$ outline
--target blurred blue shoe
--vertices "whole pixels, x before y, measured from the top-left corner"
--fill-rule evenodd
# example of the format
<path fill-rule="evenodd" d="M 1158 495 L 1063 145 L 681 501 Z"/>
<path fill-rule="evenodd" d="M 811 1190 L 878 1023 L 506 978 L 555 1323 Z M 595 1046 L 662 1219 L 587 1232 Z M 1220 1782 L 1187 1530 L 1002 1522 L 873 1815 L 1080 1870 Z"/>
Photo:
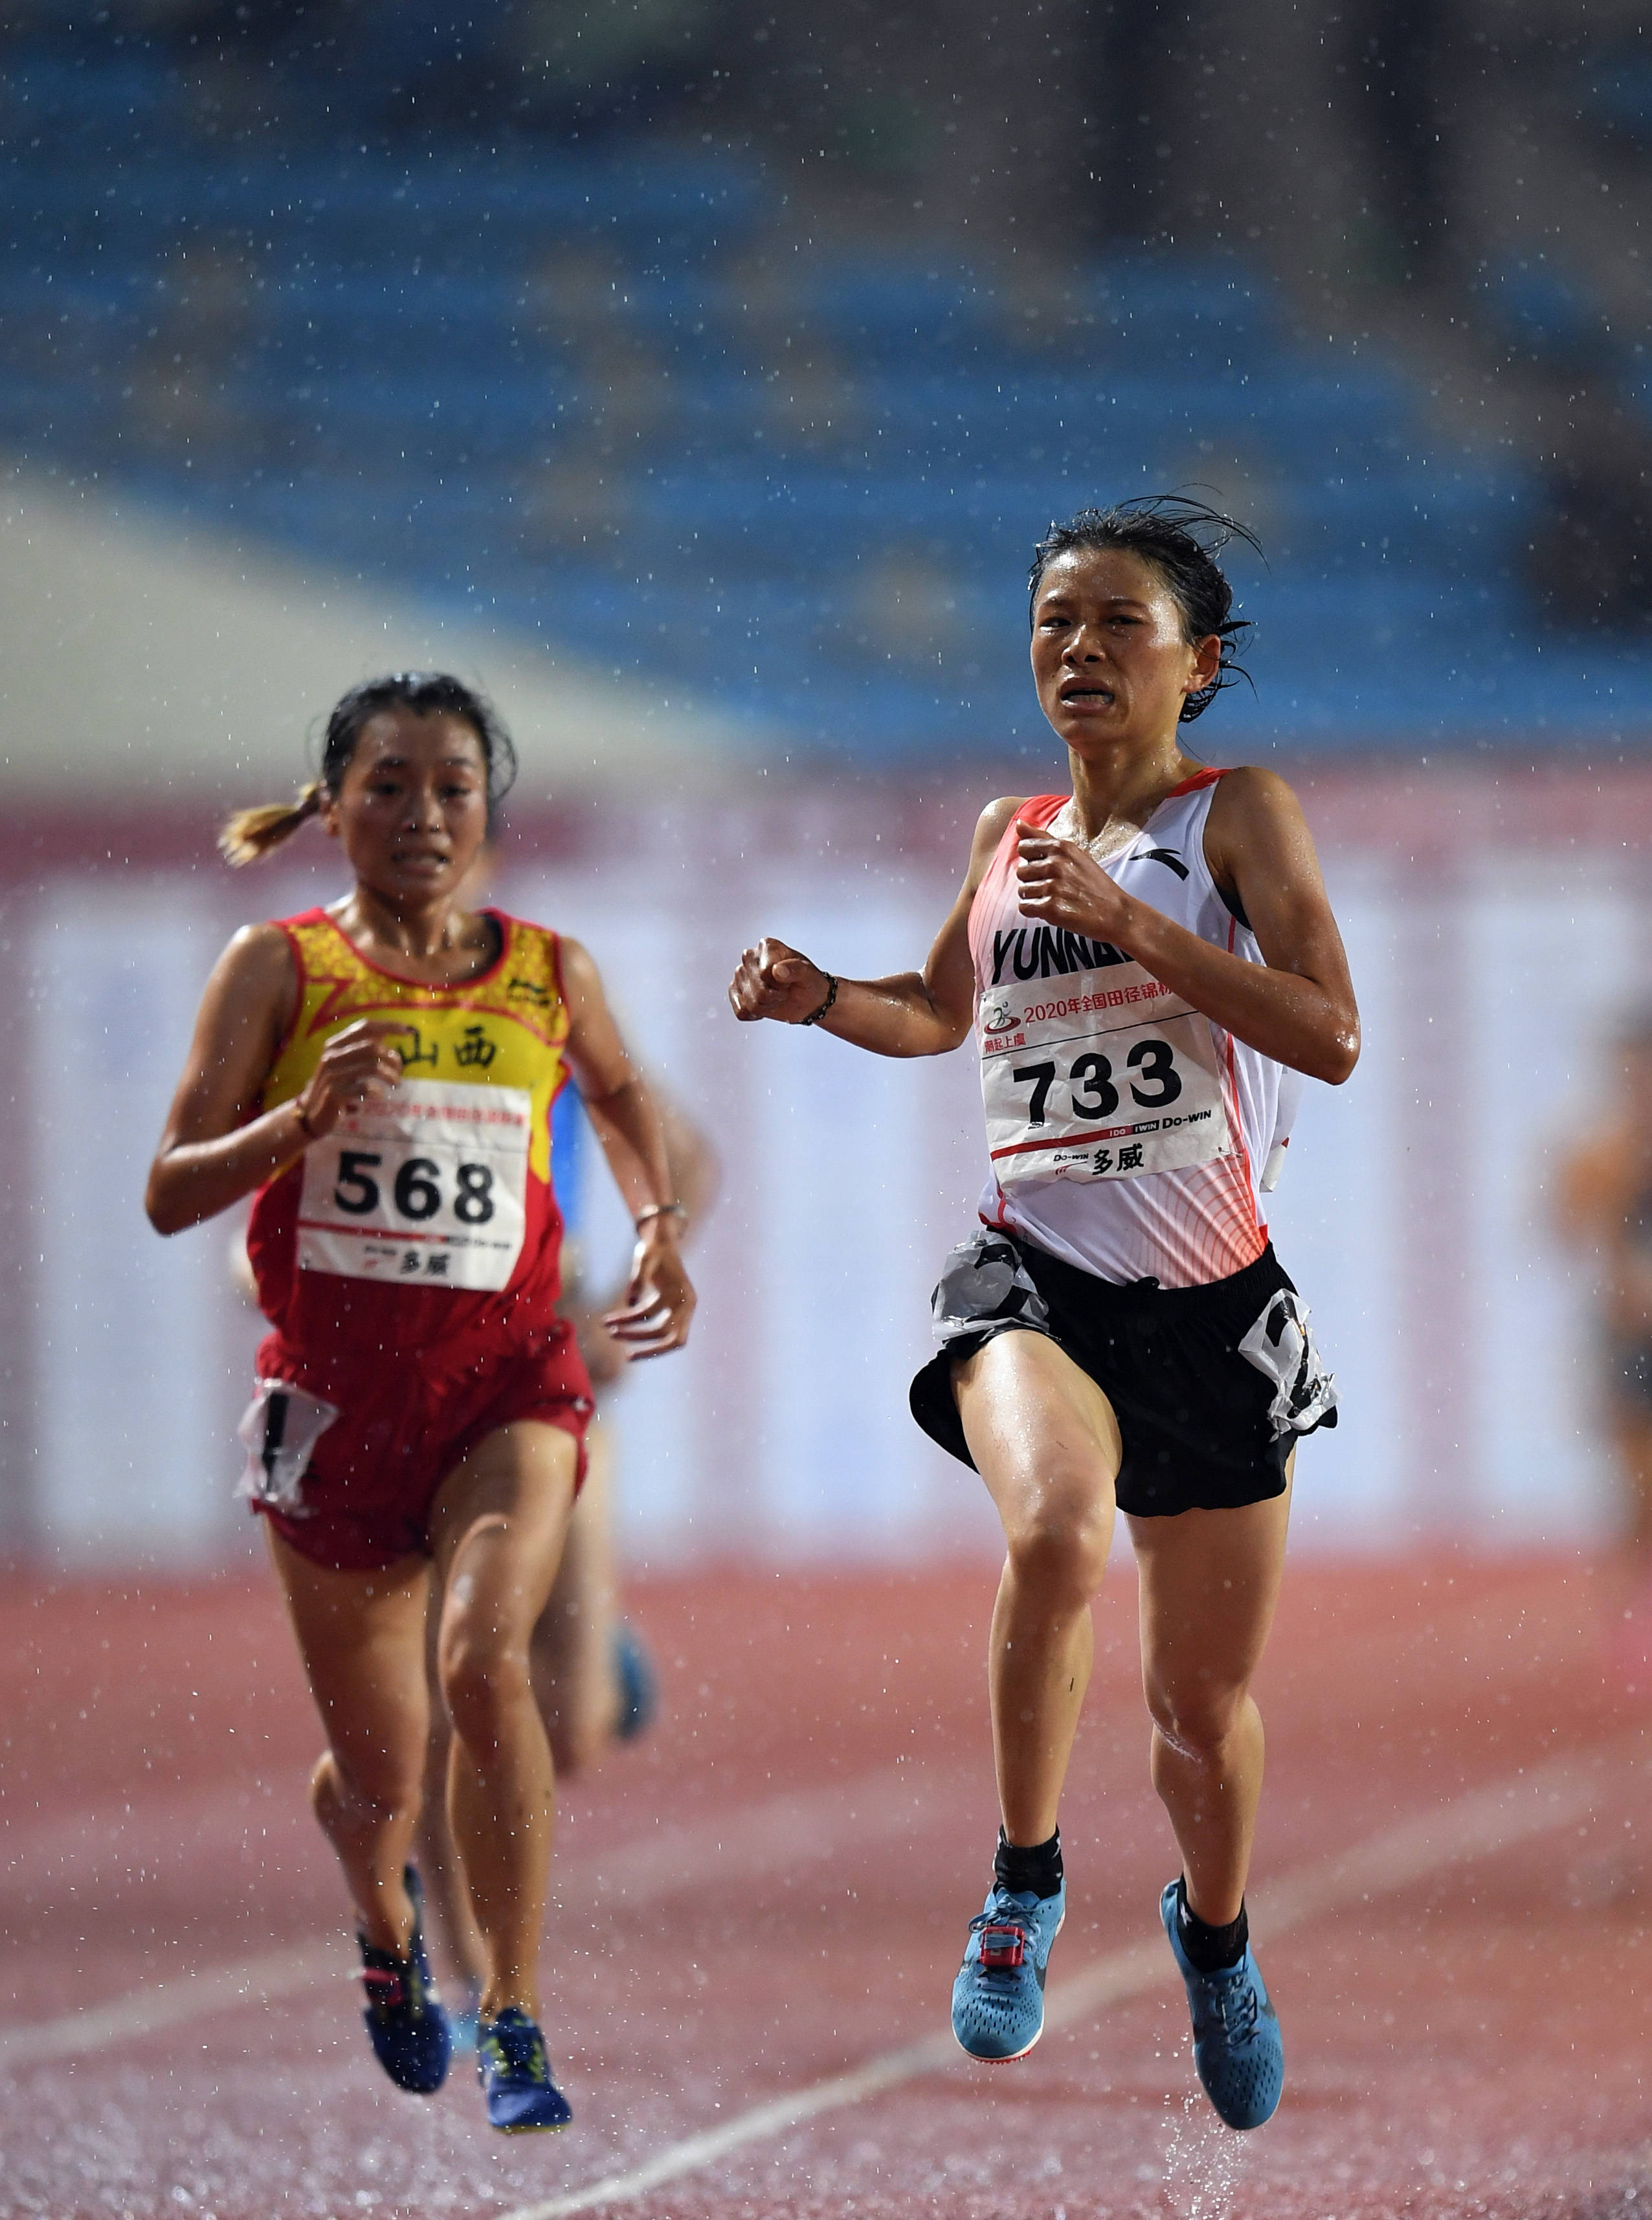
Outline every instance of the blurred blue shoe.
<path fill-rule="evenodd" d="M 490 2124 L 502 2132 L 521 2133 L 559 2130 L 571 2121 L 571 2109 L 552 2081 L 542 2035 L 537 2025 L 517 2007 L 508 2007 L 496 2017 L 480 2021 L 477 2032 L 477 2066 Z"/>
<path fill-rule="evenodd" d="M 1264 1983 L 1249 1948 L 1233 1968 L 1209 1974 L 1200 1973 L 1188 1958 L 1180 1933 L 1181 1880 L 1166 1886 L 1161 1899 L 1161 1917 L 1188 1993 L 1193 2024 L 1194 2059 L 1199 2078 L 1219 2117 L 1231 2128 L 1243 2130 L 1260 2126 L 1272 2116 L 1281 2099 L 1283 2080 L 1282 2038 Z"/>
<path fill-rule="evenodd" d="M 622 1620 L 614 1625 L 612 1649 L 614 1668 L 621 1699 L 614 1732 L 615 1739 L 624 1742 L 637 1738 L 645 1731 L 653 1720 L 658 1706 L 658 1681 L 649 1654 L 637 1631 Z"/>
<path fill-rule="evenodd" d="M 456 2058 L 474 2054 L 477 2047 L 481 1984 L 474 1980 L 467 1980 L 462 1986 L 465 2001 L 462 2008 L 449 2016 L 451 2054 Z"/>
<path fill-rule="evenodd" d="M 1065 1918 L 1065 1885 L 1053 1896 L 1041 1899 L 1032 1892 L 1012 1893 L 994 1886 L 982 1912 L 971 1921 L 963 1961 L 955 1981 L 951 2009 L 952 2030 L 959 2044 L 971 2056 L 988 2062 L 1008 2062 L 1025 2055 L 1040 2038 L 1044 2022 L 1044 1993 L 1050 1951 Z"/>
<path fill-rule="evenodd" d="M 378 2061 L 395 2084 L 413 2093 L 429 2094 L 439 2088 L 446 2074 L 451 2054 L 450 2027 L 431 1974 L 422 1935 L 422 1891 L 415 1869 L 407 1867 L 403 1879 L 413 1905 L 415 1924 L 405 1956 L 382 1950 L 358 1937 L 363 1961 L 362 1979 L 368 1999 L 364 2017 Z"/>

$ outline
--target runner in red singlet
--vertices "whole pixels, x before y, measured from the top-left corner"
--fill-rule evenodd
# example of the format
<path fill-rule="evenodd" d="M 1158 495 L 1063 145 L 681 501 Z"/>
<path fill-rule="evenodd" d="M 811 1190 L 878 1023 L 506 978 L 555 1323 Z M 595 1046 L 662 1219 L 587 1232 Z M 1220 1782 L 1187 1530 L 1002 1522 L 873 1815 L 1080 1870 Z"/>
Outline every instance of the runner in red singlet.
<path fill-rule="evenodd" d="M 1230 682 L 1239 620 L 1215 554 L 1241 527 L 1197 504 L 1164 496 L 1082 513 L 1040 545 L 1032 572 L 1032 663 L 1041 708 L 1068 751 L 1071 792 L 996 801 L 982 814 L 963 888 L 923 971 L 866 982 L 839 978 L 773 939 L 745 951 L 729 992 L 737 1017 L 814 1025 L 884 1056 L 941 1054 L 976 1033 L 991 1166 L 978 1232 L 951 1254 L 933 1301 L 938 1354 L 913 1382 L 913 1412 L 928 1432 L 981 1472 L 1002 1519 L 1008 1549 L 993 1624 L 988 1677 L 1002 1824 L 986 1908 L 973 1923 L 953 1995 L 953 2030 L 971 2055 L 999 2061 L 1024 2055 L 1042 2032 L 1044 1976 L 1066 1905 L 1057 1810 L 1092 1660 L 1091 1605 L 1107 1560 L 1116 1507 L 1126 1512 L 1138 1566 L 1144 1682 L 1153 1724 L 1151 1768 L 1182 1858 L 1159 1909 L 1190 2002 L 1200 2078 L 1228 2124 L 1251 2128 L 1271 2115 L 1283 2084 L 1279 2027 L 1250 1949 L 1244 1899 L 1263 1768 L 1262 1723 L 1249 1690 L 1270 1626 L 1281 1571 L 1294 1442 L 1336 1413 L 1302 1307 L 1269 1241 L 1261 1207 L 1288 1135 L 1300 1073 L 1340 1083 L 1358 1057 L 1358 1019 L 1344 956 L 1299 804 L 1269 770 L 1206 770 L 1181 748 L 1178 732 Z"/>
<path fill-rule="evenodd" d="M 315 815 L 354 871 L 353 890 L 329 907 L 238 933 L 215 970 L 146 1192 L 150 1219 L 165 1234 L 202 1222 L 254 1194 L 247 1249 L 271 1332 L 259 1352 L 257 1394 L 240 1430 L 249 1452 L 245 1491 L 260 1514 L 328 1744 L 311 1785 L 315 1815 L 339 1855 L 358 1919 L 370 2036 L 383 2067 L 402 2087 L 428 2094 L 446 2075 L 451 2036 L 423 1949 L 417 1875 L 408 1861 L 421 1805 L 427 1723 L 424 1614 L 433 1572 L 443 1587 L 437 1665 L 454 1737 L 447 1788 L 451 1825 L 486 1957 L 477 2054 L 490 2121 L 508 2132 L 555 2128 L 569 2118 L 539 2033 L 537 1964 L 551 1850 L 555 1782 L 527 1663 L 531 1636 L 556 1577 L 581 1472 L 590 1386 L 570 1327 L 556 1316 L 561 1223 L 550 1182 L 550 1105 L 570 1074 L 578 1081 L 639 1235 L 626 1301 L 607 1324 L 634 1356 L 655 1356 L 683 1343 L 693 1308 L 658 1115 L 610 1018 L 595 968 L 577 944 L 493 910 L 465 911 L 456 898 L 514 763 L 508 739 L 488 704 L 455 678 L 410 673 L 357 686 L 328 720 L 320 776 L 296 806 L 243 812 L 225 830 L 231 861 L 252 861 Z"/>

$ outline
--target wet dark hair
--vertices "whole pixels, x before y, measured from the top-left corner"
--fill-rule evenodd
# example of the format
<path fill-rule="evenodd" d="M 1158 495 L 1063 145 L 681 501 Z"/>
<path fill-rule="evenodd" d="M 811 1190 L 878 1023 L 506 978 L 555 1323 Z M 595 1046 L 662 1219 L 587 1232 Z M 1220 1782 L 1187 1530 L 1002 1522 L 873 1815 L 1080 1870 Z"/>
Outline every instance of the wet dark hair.
<path fill-rule="evenodd" d="M 291 805 L 268 805 L 235 812 L 218 836 L 221 851 L 234 866 L 250 863 L 271 851 L 320 810 L 323 801 L 337 793 L 368 720 L 386 709 L 404 706 L 419 714 L 451 714 L 469 724 L 477 738 L 484 762 L 490 828 L 498 806 L 516 776 L 517 758 L 508 728 L 484 695 L 449 674 L 411 671 L 367 680 L 347 690 L 329 715 L 321 743 L 318 773 Z"/>
<path fill-rule="evenodd" d="M 1202 714 L 1219 692 L 1249 676 L 1239 661 L 1252 620 L 1232 615 L 1233 592 L 1215 557 L 1236 538 L 1262 552 L 1257 537 L 1239 521 L 1204 503 L 1176 494 L 1136 496 L 1103 508 L 1082 508 L 1064 522 L 1054 522 L 1035 550 L 1029 577 L 1029 621 L 1044 571 L 1053 559 L 1073 550 L 1119 549 L 1139 557 L 1157 572 L 1179 607 L 1190 645 L 1215 634 L 1222 644 L 1218 671 L 1210 683 L 1185 697 L 1179 720 L 1190 723 Z"/>

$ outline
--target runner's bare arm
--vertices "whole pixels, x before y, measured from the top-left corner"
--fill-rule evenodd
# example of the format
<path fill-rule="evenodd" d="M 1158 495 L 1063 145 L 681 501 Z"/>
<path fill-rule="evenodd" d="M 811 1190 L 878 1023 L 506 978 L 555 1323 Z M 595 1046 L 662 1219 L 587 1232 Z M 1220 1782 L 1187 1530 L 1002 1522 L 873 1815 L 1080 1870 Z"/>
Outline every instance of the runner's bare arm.
<path fill-rule="evenodd" d="M 596 967 L 582 945 L 564 938 L 560 944 L 561 973 L 570 1019 L 569 1063 L 616 1182 L 634 1218 L 656 1205 L 676 1202 L 662 1123 L 645 1082 L 629 1056 L 607 1002 Z M 605 1321 L 616 1339 L 631 1344 L 634 1357 L 659 1355 L 685 1342 L 696 1300 L 677 1247 L 684 1221 L 672 1211 L 647 1217 L 640 1225 L 624 1308 L 610 1313 Z"/>
<path fill-rule="evenodd" d="M 387 1040 L 402 1028 L 386 1021 L 365 1022 L 343 1030 L 328 1045 L 314 1076 L 298 1097 L 260 1116 L 252 1113 L 295 1006 L 297 977 L 285 936 L 262 924 L 239 932 L 220 958 L 207 984 L 186 1064 L 149 1175 L 144 1203 L 151 1222 L 163 1235 L 177 1232 L 221 1213 L 298 1159 L 311 1141 L 331 1131 L 346 1106 L 380 1098 L 400 1076 L 401 1062 Z"/>
<path fill-rule="evenodd" d="M 821 1030 L 881 1055 L 901 1057 L 940 1054 L 954 1049 L 968 1036 L 973 1019 L 975 977 L 967 932 L 974 896 L 1020 800 L 1013 796 L 990 803 L 977 822 L 966 880 L 921 971 L 864 982 L 839 977 L 832 1008 L 819 1020 Z M 728 991 L 733 1013 L 744 1023 L 767 1018 L 796 1025 L 820 1007 L 828 993 L 832 974 L 782 941 L 768 938 L 745 951 Z"/>
<path fill-rule="evenodd" d="M 1155 977 L 1246 1045 L 1311 1076 L 1339 1085 L 1354 1069 L 1361 1045 L 1358 1013 L 1343 944 L 1325 893 L 1311 836 L 1293 790 L 1273 772 L 1253 768 L 1233 771 L 1221 781 L 1206 820 L 1206 856 L 1219 888 L 1238 901 L 1258 941 L 1265 965 L 1249 963 L 1208 942 L 1119 889 L 1083 847 L 1028 827 L 1020 836 L 1019 903 L 1024 914 L 1123 948 Z"/>
<path fill-rule="evenodd" d="M 664 1138 L 672 1192 L 689 1214 L 682 1225 L 685 1242 L 701 1224 L 716 1200 L 720 1169 L 716 1153 L 707 1136 L 658 1080 L 650 1082 L 651 1093 Z M 624 1282 L 618 1289 L 590 1295 L 564 1293 L 558 1311 L 572 1326 L 595 1386 L 600 1389 L 618 1376 L 627 1360 L 623 1347 L 616 1347 L 611 1334 L 600 1330 L 603 1318 L 615 1311 L 623 1301 Z M 629 1144 L 617 1131 L 602 1138 L 611 1167 L 616 1150 L 629 1151 Z"/>

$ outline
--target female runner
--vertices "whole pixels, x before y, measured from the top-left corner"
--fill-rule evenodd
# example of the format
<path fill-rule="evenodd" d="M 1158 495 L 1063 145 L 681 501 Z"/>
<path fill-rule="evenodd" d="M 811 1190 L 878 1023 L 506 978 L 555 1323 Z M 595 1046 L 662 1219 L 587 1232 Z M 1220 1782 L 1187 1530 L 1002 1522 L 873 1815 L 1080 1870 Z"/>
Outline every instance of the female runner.
<path fill-rule="evenodd" d="M 466 913 L 455 900 L 514 764 L 508 739 L 488 705 L 455 678 L 409 673 L 355 687 L 332 713 L 319 777 L 294 808 L 244 811 L 225 830 L 232 862 L 263 855 L 312 815 L 341 846 L 356 883 L 336 904 L 238 933 L 209 979 L 185 1070 L 150 1175 L 146 1207 L 163 1234 L 204 1221 L 256 1190 L 247 1246 L 271 1333 L 259 1350 L 256 1396 L 243 1424 L 248 1476 L 328 1743 L 311 1782 L 315 1816 L 339 1855 L 357 1914 L 372 2046 L 394 2081 L 421 2094 L 439 2086 L 449 2061 L 449 2026 L 430 1979 L 409 1849 L 420 1810 L 427 1724 L 424 1610 L 433 1571 L 443 1588 L 437 1659 L 454 1738 L 446 1787 L 451 1826 L 486 1955 L 477 2057 L 490 2121 L 506 2131 L 557 2128 L 570 2118 L 539 2034 L 536 1972 L 552 1841 L 554 1773 L 528 1670 L 529 1637 L 553 1585 L 581 1472 L 590 1387 L 569 1326 L 555 1317 L 561 1223 L 549 1182 L 550 1104 L 570 1072 L 616 1140 L 609 1159 L 638 1223 L 632 1281 L 609 1331 L 648 1356 L 683 1344 L 693 1309 L 657 1115 L 614 1026 L 592 962 L 577 944 L 492 910 Z"/>
<path fill-rule="evenodd" d="M 1357 1058 L 1358 1019 L 1343 949 L 1298 802 L 1269 771 L 1204 770 L 1177 739 L 1231 678 L 1238 620 L 1214 552 L 1240 527 L 1195 503 L 1161 496 L 1081 513 L 1038 546 L 1032 571 L 1032 665 L 1041 708 L 1069 752 L 1071 793 L 996 801 L 981 816 L 963 889 L 921 972 L 865 982 L 838 978 L 774 939 L 745 952 L 730 991 L 737 1017 L 814 1025 L 886 1056 L 944 1053 L 976 1028 L 991 1166 L 979 1231 L 950 1254 L 933 1302 L 938 1354 L 913 1383 L 913 1415 L 938 1442 L 980 1471 L 1001 1518 L 1008 1549 L 991 1629 L 989 1683 L 1001 1826 L 986 1909 L 973 1923 L 952 1999 L 953 2030 L 966 2052 L 992 2061 L 1024 2056 L 1042 2032 L 1044 1972 L 1066 1907 L 1057 1809 L 1093 1657 L 1091 1612 L 1119 1506 L 1136 1548 L 1152 1774 L 1181 1855 L 1160 1913 L 1189 1995 L 1199 2076 L 1223 2120 L 1244 2129 L 1270 2117 L 1283 2084 L 1280 2030 L 1250 1948 L 1244 1898 L 1262 1772 L 1262 1724 L 1250 1693 L 1280 1586 L 1294 1439 L 1334 1418 L 1334 1394 L 1259 1213 L 1263 1169 L 1286 1136 L 1296 1072 L 1340 1083 Z"/>

